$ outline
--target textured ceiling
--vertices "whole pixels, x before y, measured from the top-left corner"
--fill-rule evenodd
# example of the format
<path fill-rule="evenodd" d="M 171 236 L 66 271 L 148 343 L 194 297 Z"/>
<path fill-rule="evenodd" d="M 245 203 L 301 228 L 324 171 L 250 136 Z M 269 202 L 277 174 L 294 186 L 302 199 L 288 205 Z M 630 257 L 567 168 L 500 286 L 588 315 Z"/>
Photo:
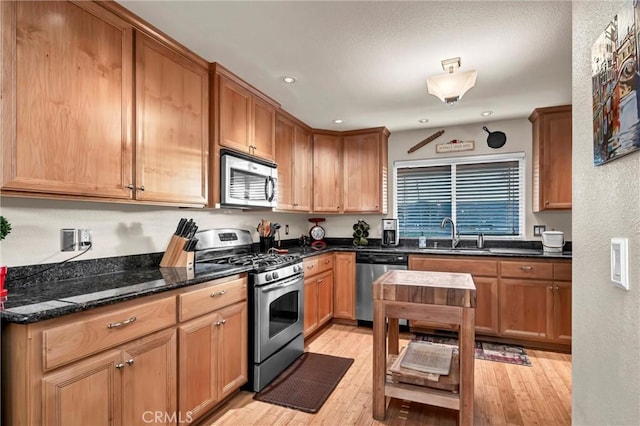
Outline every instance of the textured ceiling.
<path fill-rule="evenodd" d="M 528 116 L 534 108 L 571 103 L 571 3 L 567 1 L 348 1 L 119 1 L 121 4 L 209 61 L 218 62 L 280 103 L 284 109 L 315 128 L 342 130 L 381 126 L 386 126 L 392 131 L 486 122 Z M 460 56 L 462 61 L 461 70 L 477 69 L 477 83 L 455 107 L 448 106 L 427 92 L 425 80 L 430 75 L 443 73 L 440 60 Z M 285 75 L 297 77 L 296 84 L 286 85 L 279 79 Z M 495 113 L 487 118 L 479 116 L 486 109 Z M 331 121 L 338 118 L 345 121 L 338 126 Z M 418 123 L 423 117 L 430 120 L 425 124 Z"/>

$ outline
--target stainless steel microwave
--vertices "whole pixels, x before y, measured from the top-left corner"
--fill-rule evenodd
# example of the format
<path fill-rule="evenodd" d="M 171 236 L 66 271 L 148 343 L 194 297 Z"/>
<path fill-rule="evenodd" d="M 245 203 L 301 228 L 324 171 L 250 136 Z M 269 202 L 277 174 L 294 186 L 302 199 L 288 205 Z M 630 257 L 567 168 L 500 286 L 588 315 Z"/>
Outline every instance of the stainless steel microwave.
<path fill-rule="evenodd" d="M 227 150 L 220 150 L 221 160 L 221 206 L 248 208 L 273 208 L 277 206 L 277 164 Z"/>

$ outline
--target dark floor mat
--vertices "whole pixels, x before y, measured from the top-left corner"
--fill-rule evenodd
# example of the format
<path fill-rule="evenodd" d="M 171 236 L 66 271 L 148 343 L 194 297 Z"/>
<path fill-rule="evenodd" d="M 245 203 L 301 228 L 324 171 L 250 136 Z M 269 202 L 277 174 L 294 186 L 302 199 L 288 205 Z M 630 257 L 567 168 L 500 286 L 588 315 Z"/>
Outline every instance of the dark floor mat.
<path fill-rule="evenodd" d="M 278 376 L 260 392 L 253 396 L 255 400 L 270 403 L 311 413 L 316 413 L 321 407 L 354 361 L 353 359 L 314 353 L 305 352 L 290 366 Z"/>

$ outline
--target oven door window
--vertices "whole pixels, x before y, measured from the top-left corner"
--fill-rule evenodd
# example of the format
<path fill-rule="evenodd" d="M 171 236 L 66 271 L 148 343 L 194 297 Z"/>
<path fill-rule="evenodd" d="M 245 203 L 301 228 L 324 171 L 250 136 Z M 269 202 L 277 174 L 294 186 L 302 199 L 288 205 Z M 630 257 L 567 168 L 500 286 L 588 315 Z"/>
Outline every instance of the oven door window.
<path fill-rule="evenodd" d="M 270 339 L 297 322 L 299 318 L 299 308 L 298 304 L 299 298 L 299 291 L 292 291 L 282 295 L 271 303 L 269 307 L 269 337 Z"/>

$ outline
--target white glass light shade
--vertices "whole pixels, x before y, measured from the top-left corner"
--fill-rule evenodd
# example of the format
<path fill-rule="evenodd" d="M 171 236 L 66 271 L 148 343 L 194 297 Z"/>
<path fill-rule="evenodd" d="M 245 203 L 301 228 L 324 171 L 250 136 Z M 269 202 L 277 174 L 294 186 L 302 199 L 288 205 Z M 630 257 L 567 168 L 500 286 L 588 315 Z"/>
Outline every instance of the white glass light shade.
<path fill-rule="evenodd" d="M 453 105 L 471 88 L 475 85 L 477 73 L 474 69 L 470 71 L 449 73 L 428 77 L 427 82 L 428 93 L 437 97 L 446 103 Z"/>

